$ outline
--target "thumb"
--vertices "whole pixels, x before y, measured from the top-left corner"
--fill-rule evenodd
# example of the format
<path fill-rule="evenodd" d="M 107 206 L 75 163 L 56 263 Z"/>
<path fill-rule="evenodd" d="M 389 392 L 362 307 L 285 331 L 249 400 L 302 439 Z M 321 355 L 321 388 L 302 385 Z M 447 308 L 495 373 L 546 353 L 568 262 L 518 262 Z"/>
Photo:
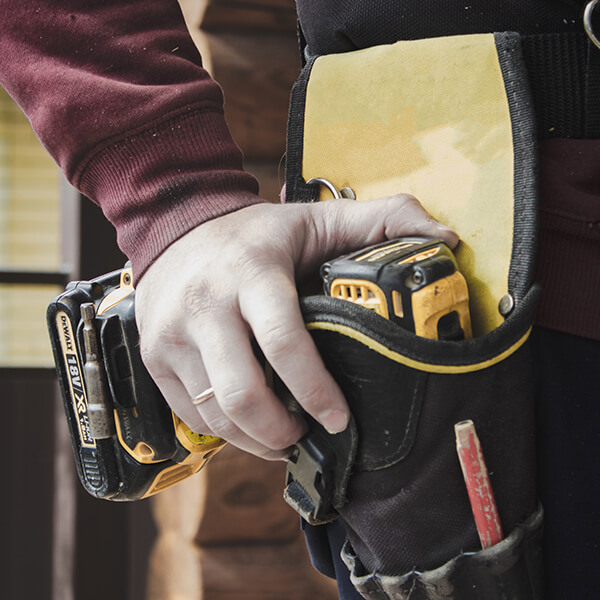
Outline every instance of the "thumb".
<path fill-rule="evenodd" d="M 336 199 L 310 205 L 310 227 L 308 227 L 304 248 L 305 253 L 303 262 L 323 261 L 348 252 L 401 236 L 421 236 L 441 239 L 453 249 L 458 243 L 460 237 L 450 228 L 434 219 L 414 196 L 402 194 L 392 196 L 370 201 L 356 201 L 345 199 Z"/>

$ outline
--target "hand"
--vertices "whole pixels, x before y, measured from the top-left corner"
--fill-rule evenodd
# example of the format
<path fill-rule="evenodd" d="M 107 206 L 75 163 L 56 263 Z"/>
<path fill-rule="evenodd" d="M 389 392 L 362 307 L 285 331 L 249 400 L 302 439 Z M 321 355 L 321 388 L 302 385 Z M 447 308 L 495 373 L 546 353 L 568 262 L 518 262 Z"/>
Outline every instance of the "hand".
<path fill-rule="evenodd" d="M 442 238 L 453 247 L 459 242 L 456 233 L 433 220 L 413 196 L 398 195 L 373 201 L 332 200 L 315 204 L 257 204 L 202 224 L 171 245 L 146 272 L 136 289 L 136 317 L 140 331 L 142 359 L 174 412 L 196 432 L 220 436 L 242 449 L 271 460 L 286 457 L 289 448 L 305 433 L 306 425 L 299 415 L 290 414 L 266 384 L 264 374 L 253 353 L 250 340 L 254 337 L 269 362 L 302 407 L 329 431 L 338 433 L 346 427 L 349 415 L 343 395 L 324 366 L 305 327 L 299 308 L 296 281 L 316 272 L 322 262 L 350 251 L 402 235 L 419 235 Z M 211 386 L 216 396 L 195 407 L 190 400 Z"/>

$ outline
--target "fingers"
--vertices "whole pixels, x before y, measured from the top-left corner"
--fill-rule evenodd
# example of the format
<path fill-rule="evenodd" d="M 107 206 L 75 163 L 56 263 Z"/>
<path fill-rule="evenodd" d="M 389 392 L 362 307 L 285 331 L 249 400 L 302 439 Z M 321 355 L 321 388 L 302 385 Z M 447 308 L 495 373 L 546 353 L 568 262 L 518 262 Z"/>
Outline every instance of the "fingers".
<path fill-rule="evenodd" d="M 230 439 L 233 432 L 229 430 L 232 425 L 270 449 L 283 450 L 294 444 L 306 431 L 304 422 L 297 415 L 289 413 L 271 389 L 266 384 L 264 372 L 253 353 L 248 331 L 239 317 L 235 319 L 235 313 L 203 322 L 191 334 L 202 349 L 204 363 L 218 402 L 209 401 L 200 405 L 198 409 L 209 426 L 221 436 Z"/>
<path fill-rule="evenodd" d="M 136 311 L 146 365 L 174 412 L 196 432 L 216 435 L 253 454 L 267 458 L 280 458 L 306 432 L 306 424 L 298 415 L 290 414 L 266 383 L 263 369 L 254 356 L 250 339 L 255 338 L 269 362 L 303 408 L 332 433 L 344 430 L 349 418 L 348 408 L 339 388 L 326 369 L 306 328 L 298 304 L 295 276 L 314 271 L 324 261 L 340 254 L 402 235 L 418 235 L 441 238 L 453 247 L 459 239 L 453 231 L 435 221 L 412 196 L 399 195 L 368 202 L 333 200 L 315 205 L 255 205 L 205 223 L 174 243 L 158 258 L 136 288 Z M 194 407 L 191 399 L 211 386 L 216 396 Z"/>
<path fill-rule="evenodd" d="M 299 262 L 301 266 L 309 270 L 314 269 L 314 261 L 323 261 L 350 251 L 402 236 L 418 236 L 440 238 L 454 249 L 460 238 L 452 229 L 434 219 L 414 196 L 402 194 L 363 202 L 344 199 L 333 200 L 309 205 L 311 219 L 307 223 L 305 243 L 301 248 L 303 255 Z"/>
<path fill-rule="evenodd" d="M 349 417 L 349 410 L 341 391 L 326 369 L 318 352 L 307 330 L 299 308 L 298 298 L 294 283 L 284 272 L 271 272 L 269 277 L 261 279 L 254 285 L 243 288 L 240 294 L 240 307 L 243 317 L 251 326 L 256 339 L 269 363 L 282 379 L 299 404 L 331 433 L 335 433 L 345 430 Z"/>
<path fill-rule="evenodd" d="M 245 433 L 225 415 L 219 404 L 216 394 L 198 405 L 193 404 L 193 398 L 208 388 L 208 377 L 199 354 L 195 360 L 175 360 L 170 363 L 163 363 L 166 367 L 152 376 L 165 398 L 169 398 L 171 408 L 184 423 L 197 433 L 217 436 L 232 442 L 239 448 L 245 451 L 268 460 L 280 460 L 286 458 L 289 454 L 288 448 L 284 445 L 280 450 L 271 448 Z"/>
<path fill-rule="evenodd" d="M 385 235 L 388 239 L 405 235 L 412 235 L 441 238 L 453 249 L 460 239 L 456 232 L 446 225 L 437 221 L 433 216 L 428 213 L 420 202 L 413 196 L 406 194 L 397 194 L 380 200 L 386 204 L 385 223 L 384 221 Z"/>

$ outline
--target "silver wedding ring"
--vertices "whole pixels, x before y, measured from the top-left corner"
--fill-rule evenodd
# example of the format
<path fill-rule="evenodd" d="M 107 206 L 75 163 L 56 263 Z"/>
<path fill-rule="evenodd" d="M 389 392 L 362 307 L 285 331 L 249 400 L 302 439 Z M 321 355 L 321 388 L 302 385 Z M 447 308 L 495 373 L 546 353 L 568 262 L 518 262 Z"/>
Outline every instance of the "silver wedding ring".
<path fill-rule="evenodd" d="M 212 398 L 215 397 L 214 391 L 212 387 L 210 387 L 205 390 L 192 398 L 192 403 L 195 405 L 199 405 Z"/>

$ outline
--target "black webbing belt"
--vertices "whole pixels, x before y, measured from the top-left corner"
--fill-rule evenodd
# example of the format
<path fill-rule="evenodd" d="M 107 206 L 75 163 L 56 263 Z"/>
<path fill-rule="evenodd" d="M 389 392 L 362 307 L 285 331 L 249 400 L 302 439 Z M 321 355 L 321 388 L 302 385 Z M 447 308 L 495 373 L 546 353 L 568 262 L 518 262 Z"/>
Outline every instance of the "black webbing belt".
<path fill-rule="evenodd" d="M 522 46 L 529 77 L 538 126 L 538 138 L 543 139 L 562 137 L 575 138 L 600 138 L 600 50 L 591 43 L 585 33 L 558 33 L 527 36 L 522 37 Z"/>

